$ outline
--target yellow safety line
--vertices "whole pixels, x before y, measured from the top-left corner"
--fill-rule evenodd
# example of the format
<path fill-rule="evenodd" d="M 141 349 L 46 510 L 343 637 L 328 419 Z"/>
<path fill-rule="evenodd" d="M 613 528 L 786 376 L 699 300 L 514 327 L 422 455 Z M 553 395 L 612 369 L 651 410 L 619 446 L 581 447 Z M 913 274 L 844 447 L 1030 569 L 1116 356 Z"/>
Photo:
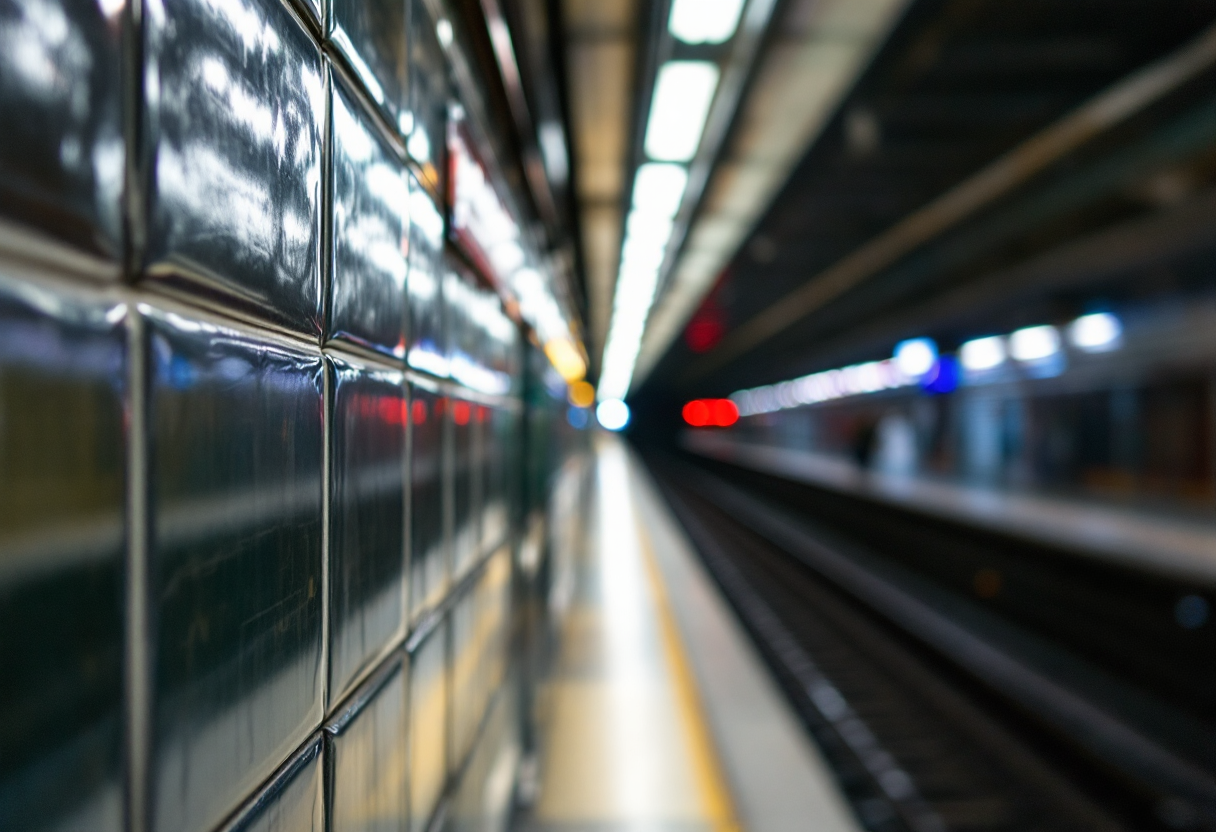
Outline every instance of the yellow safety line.
<path fill-rule="evenodd" d="M 716 832 L 741 832 L 741 828 L 716 744 L 708 727 L 708 721 L 697 683 L 688 659 L 687 650 L 675 619 L 661 574 L 648 537 L 640 522 L 636 520 L 637 534 L 651 591 L 657 608 L 664 653 L 672 674 L 679 713 L 688 741 L 695 782 L 710 821 Z"/>

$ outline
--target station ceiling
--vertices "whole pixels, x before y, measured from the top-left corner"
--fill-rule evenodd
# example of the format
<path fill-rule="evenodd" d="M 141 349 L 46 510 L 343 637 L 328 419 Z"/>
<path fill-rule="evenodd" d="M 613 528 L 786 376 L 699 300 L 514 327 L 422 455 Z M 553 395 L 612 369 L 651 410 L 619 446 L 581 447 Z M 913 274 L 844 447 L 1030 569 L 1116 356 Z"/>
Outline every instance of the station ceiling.
<path fill-rule="evenodd" d="M 664 278 L 644 338 L 633 391 L 688 396 L 722 394 L 864 357 L 883 340 L 882 319 L 895 333 L 900 314 L 961 283 L 1003 270 L 1040 251 L 1048 241 L 1026 241 L 1029 228 L 1009 246 L 983 247 L 981 220 L 1027 196 L 1027 181 L 1007 182 L 1005 190 L 942 221 L 942 198 L 1012 152 L 1030 160 L 1027 141 L 1077 119 L 1077 111 L 1154 61 L 1167 63 L 1196 42 L 1216 18 L 1214 0 L 1029 0 L 1017 4 L 993 0 L 848 1 L 778 0 L 770 15 L 732 119 Z M 588 296 L 588 348 L 595 359 L 603 345 L 620 247 L 624 192 L 636 160 L 637 114 L 655 22 L 667 6 L 643 0 L 560 0 L 575 187 Z M 1029 173 L 1084 163 L 1070 145 Z M 1204 55 L 1192 55 L 1191 75 L 1174 81 L 1182 87 L 1207 71 Z M 967 232 L 972 243 L 967 257 L 957 253 Z"/>

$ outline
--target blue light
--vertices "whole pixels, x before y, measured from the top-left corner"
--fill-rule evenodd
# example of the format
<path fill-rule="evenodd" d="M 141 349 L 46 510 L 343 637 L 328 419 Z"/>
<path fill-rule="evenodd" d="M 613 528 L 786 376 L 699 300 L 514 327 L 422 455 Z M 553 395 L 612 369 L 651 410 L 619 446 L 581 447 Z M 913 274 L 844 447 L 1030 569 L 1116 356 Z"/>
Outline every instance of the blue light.
<path fill-rule="evenodd" d="M 566 417 L 570 426 L 578 430 L 582 430 L 587 427 L 589 420 L 589 415 L 587 409 L 578 407 L 570 406 L 567 411 Z"/>
<path fill-rule="evenodd" d="M 959 365 L 957 359 L 951 355 L 942 355 L 935 361 L 933 366 L 927 374 L 922 378 L 921 385 L 922 389 L 933 394 L 945 394 L 953 392 L 958 387 L 959 377 Z"/>

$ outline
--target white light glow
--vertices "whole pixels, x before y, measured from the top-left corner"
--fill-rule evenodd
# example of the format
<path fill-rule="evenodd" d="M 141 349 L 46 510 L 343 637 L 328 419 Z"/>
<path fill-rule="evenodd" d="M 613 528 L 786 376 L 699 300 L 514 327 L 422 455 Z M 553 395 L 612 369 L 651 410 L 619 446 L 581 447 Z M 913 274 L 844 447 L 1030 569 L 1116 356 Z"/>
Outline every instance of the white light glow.
<path fill-rule="evenodd" d="M 607 399 L 600 402 L 596 409 L 596 416 L 600 425 L 609 431 L 618 431 L 627 426 L 630 418 L 630 411 L 627 405 L 619 399 Z"/>
<path fill-rule="evenodd" d="M 901 371 L 907 376 L 913 378 L 919 378 L 930 372 L 933 368 L 938 356 L 937 344 L 930 338 L 917 338 L 903 341 L 896 346 L 894 353 L 894 360 Z"/>
<path fill-rule="evenodd" d="M 1095 313 L 1082 316 L 1073 321 L 1069 328 L 1069 337 L 1072 344 L 1079 349 L 1088 352 L 1103 352 L 1118 348 L 1122 334 L 1122 324 L 1115 315 L 1108 313 Z"/>
<path fill-rule="evenodd" d="M 1058 353 L 1060 348 L 1060 337 L 1056 328 L 1049 325 L 1042 325 L 1020 329 L 1011 334 L 1009 338 L 1010 353 L 1017 361 L 1028 362 L 1040 361 L 1050 358 Z"/>
<path fill-rule="evenodd" d="M 719 68 L 709 61 L 670 61 L 662 66 L 657 74 L 645 139 L 645 150 L 650 158 L 661 161 L 676 162 L 688 162 L 695 156 L 718 82 Z"/>
<path fill-rule="evenodd" d="M 999 335 L 971 340 L 960 346 L 959 355 L 960 362 L 965 369 L 972 371 L 980 371 L 992 369 L 1002 364 L 1006 358 L 1005 343 Z"/>
<path fill-rule="evenodd" d="M 858 395 L 905 387 L 916 383 L 916 377 L 905 374 L 894 358 L 881 361 L 869 362 L 816 373 L 779 383 L 738 391 L 730 396 L 742 416 L 755 415 Z"/>
<path fill-rule="evenodd" d="M 744 0 L 674 0 L 668 27 L 672 35 L 685 43 L 696 44 L 702 43 L 719 44 L 731 38 L 737 28 Z"/>
<path fill-rule="evenodd" d="M 664 163 L 646 163 L 639 167 L 635 176 L 632 199 L 633 209 L 641 216 L 661 216 L 669 219 L 674 217 L 682 201 L 688 177 L 686 169 L 676 164 Z"/>

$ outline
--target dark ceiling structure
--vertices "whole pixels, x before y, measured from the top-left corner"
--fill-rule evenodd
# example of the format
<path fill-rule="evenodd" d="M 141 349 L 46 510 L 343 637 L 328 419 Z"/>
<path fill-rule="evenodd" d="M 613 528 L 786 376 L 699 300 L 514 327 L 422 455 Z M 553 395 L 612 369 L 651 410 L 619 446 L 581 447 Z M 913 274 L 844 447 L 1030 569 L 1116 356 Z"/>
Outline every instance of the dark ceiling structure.
<path fill-rule="evenodd" d="M 1168 247 L 1170 262 L 1213 243 L 1213 197 L 1205 191 L 1216 172 L 1216 39 L 1209 29 L 1216 17 L 1212 0 L 1091 0 L 1066 4 L 1041 0 L 1013 4 L 996 0 L 920 0 L 912 4 L 835 112 L 686 327 L 633 394 L 644 407 L 765 384 L 853 361 L 884 357 L 899 338 L 930 333 L 948 347 L 989 327 L 1010 326 L 1076 313 L 1077 285 L 1127 272 L 1109 291 L 1149 292 L 1163 265 L 1153 251 Z M 1169 246 L 1159 228 L 1173 229 Z"/>

